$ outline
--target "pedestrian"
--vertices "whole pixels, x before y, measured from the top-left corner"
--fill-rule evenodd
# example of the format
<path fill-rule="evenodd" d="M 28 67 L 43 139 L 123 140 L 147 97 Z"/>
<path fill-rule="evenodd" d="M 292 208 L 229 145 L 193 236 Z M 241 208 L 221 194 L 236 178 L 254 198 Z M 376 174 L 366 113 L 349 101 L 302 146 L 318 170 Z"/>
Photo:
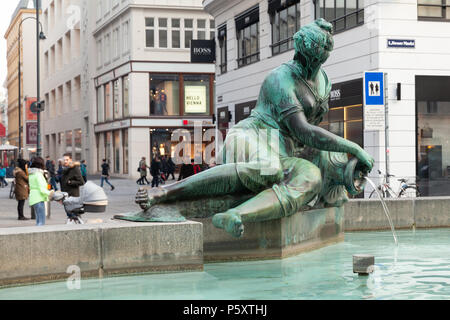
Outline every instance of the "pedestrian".
<path fill-rule="evenodd" d="M 62 173 L 64 168 L 63 165 L 63 160 L 59 159 L 61 160 L 58 160 L 58 168 L 56 176 L 56 179 L 57 183 L 61 183 Z"/>
<path fill-rule="evenodd" d="M 161 163 L 160 161 L 161 167 L 161 176 L 162 180 L 166 181 L 168 176 L 168 163 L 166 155 L 161 157 Z"/>
<path fill-rule="evenodd" d="M 182 180 L 194 175 L 194 168 L 192 163 L 195 161 L 193 160 L 192 159 L 190 164 L 183 164 L 181 168 L 179 177 L 178 181 Z"/>
<path fill-rule="evenodd" d="M 56 191 L 58 190 L 56 182 L 56 177 L 55 162 L 51 160 L 49 156 L 47 156 L 46 166 L 46 170 L 47 170 L 50 176 L 50 183 L 52 187 L 52 189 Z"/>
<path fill-rule="evenodd" d="M 160 162 L 158 157 L 155 157 L 152 161 L 151 165 L 150 172 L 153 178 L 152 181 L 152 188 L 156 186 L 157 187 L 159 186 L 159 182 L 161 171 L 161 162 Z"/>
<path fill-rule="evenodd" d="M 6 180 L 6 169 L 2 164 L 0 167 L 0 187 L 3 188 L 6 186 L 8 186 L 8 184 Z"/>
<path fill-rule="evenodd" d="M 18 159 L 17 166 L 14 170 L 15 185 L 14 189 L 15 197 L 18 203 L 17 209 L 18 211 L 18 220 L 25 221 L 31 220 L 24 216 L 24 209 L 25 201 L 29 198 L 30 190 L 29 183 L 29 179 L 27 173 L 27 161 L 22 159 Z"/>
<path fill-rule="evenodd" d="M 193 166 L 194 174 L 194 175 L 200 173 L 202 170 L 201 166 L 197 164 L 196 165 L 194 159 L 192 159 L 191 162 Z"/>
<path fill-rule="evenodd" d="M 85 184 L 84 180 L 81 174 L 80 167 L 80 162 L 73 162 L 71 154 L 64 154 L 63 163 L 63 167 L 60 185 L 62 192 L 67 192 L 70 197 L 79 197 L 80 193 L 79 188 Z"/>
<path fill-rule="evenodd" d="M 109 182 L 110 175 L 109 174 L 110 168 L 109 164 L 106 159 L 103 159 L 103 164 L 101 165 L 102 169 L 101 184 L 102 189 L 105 181 L 111 187 L 111 191 L 112 191 L 116 188 Z"/>
<path fill-rule="evenodd" d="M 145 184 L 144 181 L 144 179 L 147 185 L 150 184 L 147 179 L 147 168 L 151 168 L 146 164 L 146 157 L 142 157 L 141 162 L 140 160 L 138 169 L 140 173 L 140 179 L 139 179 L 135 182 L 139 185 L 143 185 Z"/>
<path fill-rule="evenodd" d="M 44 159 L 40 157 L 33 158 L 29 171 L 29 181 L 30 191 L 29 204 L 34 210 L 36 217 L 36 225 L 41 226 L 45 225 L 45 202 L 48 202 L 54 194 L 54 190 L 48 190 L 48 185 L 47 181 L 44 176 L 44 172 L 45 166 Z"/>
<path fill-rule="evenodd" d="M 87 169 L 86 160 L 82 160 L 81 162 L 80 169 L 82 176 L 86 184 L 87 180 Z"/>
<path fill-rule="evenodd" d="M 168 170 L 167 177 L 168 180 L 171 175 L 173 178 L 173 180 L 175 180 L 175 176 L 174 175 L 176 167 L 176 166 L 171 157 L 168 157 L 167 164 Z"/>

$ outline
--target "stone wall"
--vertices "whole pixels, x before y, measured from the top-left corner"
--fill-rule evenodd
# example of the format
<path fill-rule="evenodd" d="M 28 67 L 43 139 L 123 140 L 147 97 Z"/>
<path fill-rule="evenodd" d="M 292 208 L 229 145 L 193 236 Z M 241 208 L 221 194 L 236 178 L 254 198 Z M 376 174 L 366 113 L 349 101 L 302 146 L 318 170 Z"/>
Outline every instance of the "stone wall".
<path fill-rule="evenodd" d="M 102 225 L 66 226 L 68 225 L 36 227 L 0 229 L 0 286 L 67 279 L 71 274 L 66 273 L 68 267 L 74 265 L 80 268 L 82 278 L 116 274 L 144 272 L 195 271 L 203 271 L 203 240 L 202 225 L 195 222 L 147 224 L 113 222 Z"/>

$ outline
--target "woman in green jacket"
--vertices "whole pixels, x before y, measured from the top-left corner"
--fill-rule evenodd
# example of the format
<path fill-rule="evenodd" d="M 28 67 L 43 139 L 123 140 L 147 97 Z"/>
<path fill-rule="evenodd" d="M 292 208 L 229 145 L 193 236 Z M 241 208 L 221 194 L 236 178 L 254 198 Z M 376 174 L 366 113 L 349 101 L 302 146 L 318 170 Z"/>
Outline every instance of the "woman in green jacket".
<path fill-rule="evenodd" d="M 49 201 L 53 195 L 54 191 L 52 190 L 48 190 L 48 183 L 44 176 L 45 163 L 43 158 L 37 157 L 32 160 L 32 163 L 28 171 L 29 175 L 29 182 L 30 190 L 29 205 L 34 208 L 35 213 L 36 217 L 36 225 L 41 226 L 45 225 L 45 202 Z"/>

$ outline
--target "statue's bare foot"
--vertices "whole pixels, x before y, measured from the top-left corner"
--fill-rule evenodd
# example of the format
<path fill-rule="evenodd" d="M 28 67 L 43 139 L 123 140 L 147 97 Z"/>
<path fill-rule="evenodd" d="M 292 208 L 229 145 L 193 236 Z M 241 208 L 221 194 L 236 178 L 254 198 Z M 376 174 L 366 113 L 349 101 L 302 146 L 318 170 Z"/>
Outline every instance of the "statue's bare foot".
<path fill-rule="evenodd" d="M 214 226 L 218 228 L 223 229 L 228 233 L 232 235 L 233 237 L 238 238 L 242 237 L 244 231 L 244 227 L 239 213 L 228 211 L 228 212 L 214 215 L 212 222 Z"/>
<path fill-rule="evenodd" d="M 142 188 L 141 187 L 136 195 L 135 201 L 143 210 L 147 210 L 153 206 L 157 204 L 162 202 L 166 194 L 166 192 L 163 188 L 159 187 L 160 188 L 153 188 L 148 191 Z"/>

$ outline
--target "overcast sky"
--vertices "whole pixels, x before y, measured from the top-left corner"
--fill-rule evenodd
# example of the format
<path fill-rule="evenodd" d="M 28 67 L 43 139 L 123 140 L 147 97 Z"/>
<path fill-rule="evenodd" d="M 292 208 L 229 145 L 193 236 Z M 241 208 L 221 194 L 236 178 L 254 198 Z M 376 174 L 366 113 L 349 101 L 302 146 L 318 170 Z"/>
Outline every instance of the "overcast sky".
<path fill-rule="evenodd" d="M 6 90 L 2 87 L 6 79 L 7 73 L 7 64 L 6 55 L 7 45 L 6 40 L 4 37 L 10 23 L 12 15 L 20 0 L 1 0 L 0 13 L 0 37 L 1 35 L 0 42 L 0 90 L 6 93 Z"/>

